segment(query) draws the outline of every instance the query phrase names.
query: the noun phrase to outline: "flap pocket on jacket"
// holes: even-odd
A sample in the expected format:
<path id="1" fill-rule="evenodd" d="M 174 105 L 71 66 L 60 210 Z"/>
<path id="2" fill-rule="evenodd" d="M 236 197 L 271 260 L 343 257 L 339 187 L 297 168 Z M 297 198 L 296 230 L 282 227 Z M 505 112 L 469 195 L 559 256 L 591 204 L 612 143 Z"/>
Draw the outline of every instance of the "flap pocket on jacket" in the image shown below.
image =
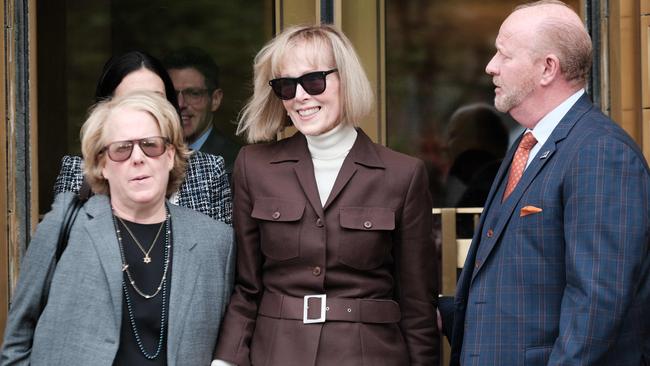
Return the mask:
<path id="1" fill-rule="evenodd" d="M 303 216 L 305 208 L 305 202 L 288 200 L 277 198 L 259 198 L 255 200 L 251 216 L 252 217 L 259 220 L 260 236 L 260 246 L 263 253 L 267 258 L 280 261 L 294 258 L 299 256 L 300 250 L 300 233 L 301 223 L 300 221 Z"/>
<path id="2" fill-rule="evenodd" d="M 283 222 L 296 221 L 301 219 L 303 215 L 305 207 L 305 202 L 294 201 L 276 198 L 257 198 L 255 201 L 251 216 L 257 219 L 269 221 L 276 221 Z"/>
<path id="3" fill-rule="evenodd" d="M 343 228 L 361 230 L 393 230 L 395 227 L 395 218 L 394 211 L 388 208 L 374 207 L 344 207 L 340 209 L 340 224 Z"/>
<path id="4" fill-rule="evenodd" d="M 530 347 L 525 349 L 525 365 L 544 365 L 548 363 L 552 350 L 553 346 L 538 346 L 534 347 Z"/>
<path id="5" fill-rule="evenodd" d="M 339 210 L 341 230 L 339 246 L 339 260 L 347 266 L 361 270 L 368 270 L 380 267 L 389 256 L 392 245 L 391 234 L 395 227 L 395 215 L 393 209 L 378 207 L 343 207 Z"/>

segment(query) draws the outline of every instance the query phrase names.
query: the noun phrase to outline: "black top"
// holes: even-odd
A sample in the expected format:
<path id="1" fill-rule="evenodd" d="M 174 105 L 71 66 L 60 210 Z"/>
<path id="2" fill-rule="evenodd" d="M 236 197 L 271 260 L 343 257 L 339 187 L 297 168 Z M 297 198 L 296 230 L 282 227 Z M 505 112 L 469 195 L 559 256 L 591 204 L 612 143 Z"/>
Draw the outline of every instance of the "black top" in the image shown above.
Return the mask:
<path id="1" fill-rule="evenodd" d="M 162 290 L 154 297 L 147 299 L 140 295 L 129 282 L 126 272 L 123 272 L 123 289 L 122 316 L 119 348 L 114 362 L 115 366 L 136 365 L 167 365 L 168 306 L 171 287 L 172 253 L 171 232 L 168 236 L 169 244 L 169 265 L 166 278 L 166 289 Z M 133 281 L 144 294 L 153 295 L 160 284 L 164 270 L 164 259 L 166 236 L 166 229 L 164 225 L 160 234 L 149 254 L 151 263 L 144 263 L 144 255 L 122 223 L 116 219 L 122 241 L 123 252 Z M 124 220 L 124 222 L 142 245 L 145 251 L 149 249 L 162 223 L 150 224 L 139 224 Z M 133 315 L 139 336 L 145 351 L 152 356 L 156 352 L 160 335 L 163 298 L 166 307 L 164 317 L 165 329 L 162 347 L 158 356 L 151 360 L 146 358 L 140 350 L 131 322 L 127 298 L 130 302 L 131 314 Z M 128 297 L 124 292 L 124 287 L 128 293 Z"/>

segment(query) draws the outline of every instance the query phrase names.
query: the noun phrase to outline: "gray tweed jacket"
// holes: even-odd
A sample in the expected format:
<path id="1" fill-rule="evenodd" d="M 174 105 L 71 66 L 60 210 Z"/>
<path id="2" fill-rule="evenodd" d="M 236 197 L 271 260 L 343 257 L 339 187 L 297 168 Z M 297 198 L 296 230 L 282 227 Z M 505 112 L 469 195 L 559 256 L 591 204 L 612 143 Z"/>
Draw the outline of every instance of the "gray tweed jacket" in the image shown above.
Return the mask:
<path id="1" fill-rule="evenodd" d="M 63 365 L 67 366 L 112 365 L 119 346 L 121 326 L 130 326 L 122 323 L 122 281 L 121 262 L 109 199 L 104 195 L 94 195 L 82 208 L 72 229 L 67 247 L 58 264 L 54 266 L 54 251 L 65 211 L 72 197 L 70 193 L 58 195 L 51 211 L 38 226 L 21 265 L 21 273 L 9 313 L 0 365 Z M 230 296 L 234 271 L 234 249 L 232 227 L 184 207 L 168 205 L 171 217 L 173 261 L 167 335 L 167 365 L 210 365 L 222 317 Z M 41 313 L 42 303 L 47 296 L 47 304 Z M 49 296 L 45 294 L 50 277 Z"/>
<path id="2" fill-rule="evenodd" d="M 188 162 L 185 179 L 172 203 L 201 212 L 217 220 L 222 221 L 230 225 L 232 224 L 232 202 L 230 186 L 222 157 L 202 152 L 194 151 L 190 157 Z M 64 192 L 71 192 L 78 193 L 81 185 L 83 176 L 82 169 L 83 159 L 78 156 L 64 156 L 62 160 L 61 169 L 54 186 L 54 195 Z"/>

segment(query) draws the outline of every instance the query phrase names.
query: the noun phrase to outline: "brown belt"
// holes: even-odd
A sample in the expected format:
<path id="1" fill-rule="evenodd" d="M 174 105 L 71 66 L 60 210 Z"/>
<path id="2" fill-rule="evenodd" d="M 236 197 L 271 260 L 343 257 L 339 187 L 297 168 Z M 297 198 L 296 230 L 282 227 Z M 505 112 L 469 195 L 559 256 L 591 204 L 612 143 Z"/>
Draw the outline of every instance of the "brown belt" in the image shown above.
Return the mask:
<path id="1" fill-rule="evenodd" d="M 294 297 L 265 292 L 258 310 L 259 315 L 280 319 L 302 320 L 308 322 L 340 321 L 349 322 L 376 323 L 398 323 L 401 317 L 399 304 L 392 300 L 369 299 L 339 298 L 327 297 L 324 304 L 325 312 L 324 321 L 313 321 L 322 317 L 321 308 L 323 299 L 316 296 L 306 298 Z M 305 315 L 305 305 L 309 305 L 307 310 Z"/>

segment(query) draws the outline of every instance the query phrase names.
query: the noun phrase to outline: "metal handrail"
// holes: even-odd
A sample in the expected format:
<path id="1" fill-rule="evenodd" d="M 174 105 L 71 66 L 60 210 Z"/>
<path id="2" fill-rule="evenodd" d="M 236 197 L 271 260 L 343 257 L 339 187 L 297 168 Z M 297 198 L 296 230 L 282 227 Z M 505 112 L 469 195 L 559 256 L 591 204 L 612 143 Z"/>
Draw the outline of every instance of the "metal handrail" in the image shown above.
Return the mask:
<path id="1" fill-rule="evenodd" d="M 472 207 L 470 208 L 432 208 L 432 214 L 437 215 L 441 215 L 441 264 L 442 268 L 441 273 L 442 277 L 441 282 L 441 293 L 445 295 L 453 295 L 456 287 L 456 277 L 457 269 L 462 268 L 471 242 L 471 238 L 458 238 L 456 234 L 456 218 L 458 214 L 468 215 L 474 215 L 474 220 L 475 226 L 478 222 L 478 219 L 484 208 L 479 207 Z"/>

